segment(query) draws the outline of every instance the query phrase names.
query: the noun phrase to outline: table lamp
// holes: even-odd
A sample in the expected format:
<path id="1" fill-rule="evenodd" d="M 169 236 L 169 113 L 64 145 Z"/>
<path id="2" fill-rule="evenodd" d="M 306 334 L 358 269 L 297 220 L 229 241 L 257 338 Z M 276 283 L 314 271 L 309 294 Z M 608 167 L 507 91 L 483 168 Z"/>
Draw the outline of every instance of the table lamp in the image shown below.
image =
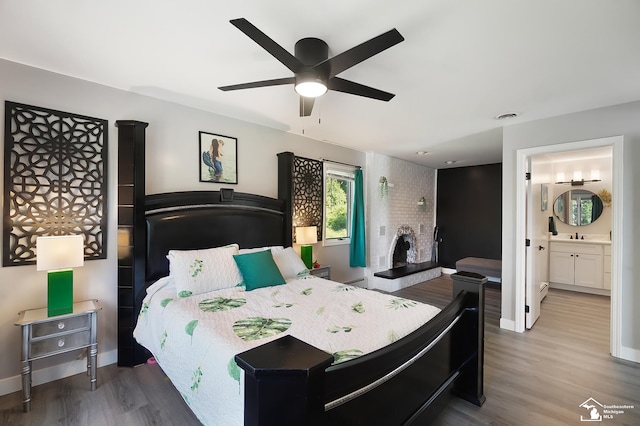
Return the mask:
<path id="1" fill-rule="evenodd" d="M 308 269 L 312 269 L 313 263 L 312 246 L 309 244 L 313 244 L 317 243 L 317 226 L 308 226 L 306 227 L 296 227 L 296 243 L 301 245 L 301 258 Z"/>
<path id="2" fill-rule="evenodd" d="M 38 237 L 36 241 L 37 271 L 48 271 L 48 303 L 47 310 L 50 317 L 73 312 L 73 267 L 83 266 L 84 260 L 84 240 L 82 235 L 66 235 L 64 236 L 52 236 Z"/>

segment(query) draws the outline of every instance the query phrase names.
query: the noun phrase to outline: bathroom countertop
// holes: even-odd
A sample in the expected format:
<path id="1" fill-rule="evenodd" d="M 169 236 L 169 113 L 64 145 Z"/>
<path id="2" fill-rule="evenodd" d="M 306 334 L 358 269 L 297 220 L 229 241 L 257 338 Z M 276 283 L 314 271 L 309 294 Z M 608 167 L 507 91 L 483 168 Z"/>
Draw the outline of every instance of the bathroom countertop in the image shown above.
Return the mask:
<path id="1" fill-rule="evenodd" d="M 550 236 L 548 241 L 557 242 L 573 243 L 584 244 L 592 244 L 611 245 L 611 241 L 609 239 L 599 238 L 592 236 L 586 236 L 585 234 L 585 239 L 572 239 L 566 236 Z"/>

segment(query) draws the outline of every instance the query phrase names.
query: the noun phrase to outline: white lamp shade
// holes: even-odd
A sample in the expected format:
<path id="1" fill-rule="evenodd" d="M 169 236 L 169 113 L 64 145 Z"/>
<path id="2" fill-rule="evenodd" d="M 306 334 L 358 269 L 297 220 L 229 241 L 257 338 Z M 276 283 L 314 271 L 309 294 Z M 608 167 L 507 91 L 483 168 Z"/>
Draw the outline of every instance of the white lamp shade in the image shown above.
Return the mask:
<path id="1" fill-rule="evenodd" d="M 36 241 L 37 271 L 47 271 L 77 267 L 83 266 L 84 260 L 84 239 L 82 235 L 66 235 L 64 236 L 52 236 L 38 237 Z"/>
<path id="2" fill-rule="evenodd" d="M 317 226 L 309 226 L 307 227 L 296 227 L 296 244 L 313 244 L 317 243 Z"/>

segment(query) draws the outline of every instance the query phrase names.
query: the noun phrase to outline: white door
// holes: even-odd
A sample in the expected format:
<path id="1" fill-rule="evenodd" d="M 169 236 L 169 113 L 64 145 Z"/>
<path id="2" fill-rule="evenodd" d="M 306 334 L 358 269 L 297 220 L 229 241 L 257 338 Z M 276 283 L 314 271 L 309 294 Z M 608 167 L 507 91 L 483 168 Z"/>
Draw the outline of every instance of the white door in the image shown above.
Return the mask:
<path id="1" fill-rule="evenodd" d="M 534 245 L 537 240 L 537 234 L 535 231 L 535 222 L 534 206 L 537 205 L 535 194 L 537 191 L 538 201 L 540 198 L 540 190 L 535 191 L 539 185 L 534 186 L 531 178 L 525 180 L 526 190 L 526 238 L 530 245 L 526 249 L 525 299 L 525 325 L 527 329 L 531 328 L 540 315 L 540 287 L 537 281 L 537 275 L 535 271 L 535 264 L 534 257 L 538 248 Z M 531 177 L 532 169 L 532 159 L 528 156 L 526 167 Z"/>

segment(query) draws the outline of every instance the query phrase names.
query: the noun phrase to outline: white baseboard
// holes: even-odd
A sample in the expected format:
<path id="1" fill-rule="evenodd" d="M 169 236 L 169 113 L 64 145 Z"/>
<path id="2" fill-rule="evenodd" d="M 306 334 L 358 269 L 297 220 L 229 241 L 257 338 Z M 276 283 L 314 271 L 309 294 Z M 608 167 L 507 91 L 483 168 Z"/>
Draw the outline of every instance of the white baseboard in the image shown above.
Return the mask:
<path id="1" fill-rule="evenodd" d="M 634 362 L 639 363 L 640 363 L 640 350 L 628 347 L 622 346 L 620 349 L 620 358 L 623 359 Z"/>
<path id="2" fill-rule="evenodd" d="M 511 320 L 506 320 L 508 319 L 501 318 L 500 321 L 500 327 L 501 329 L 505 329 L 511 331 L 515 331 L 515 321 Z"/>
<path id="3" fill-rule="evenodd" d="M 85 357 L 81 359 L 72 361 L 66 363 L 32 371 L 32 386 L 35 386 L 57 380 L 87 371 L 87 362 Z M 22 376 L 18 375 L 0 380 L 0 396 L 22 390 Z M 117 361 L 117 350 L 113 350 L 108 352 L 98 354 L 97 359 L 97 366 L 100 367 L 116 363 Z"/>

